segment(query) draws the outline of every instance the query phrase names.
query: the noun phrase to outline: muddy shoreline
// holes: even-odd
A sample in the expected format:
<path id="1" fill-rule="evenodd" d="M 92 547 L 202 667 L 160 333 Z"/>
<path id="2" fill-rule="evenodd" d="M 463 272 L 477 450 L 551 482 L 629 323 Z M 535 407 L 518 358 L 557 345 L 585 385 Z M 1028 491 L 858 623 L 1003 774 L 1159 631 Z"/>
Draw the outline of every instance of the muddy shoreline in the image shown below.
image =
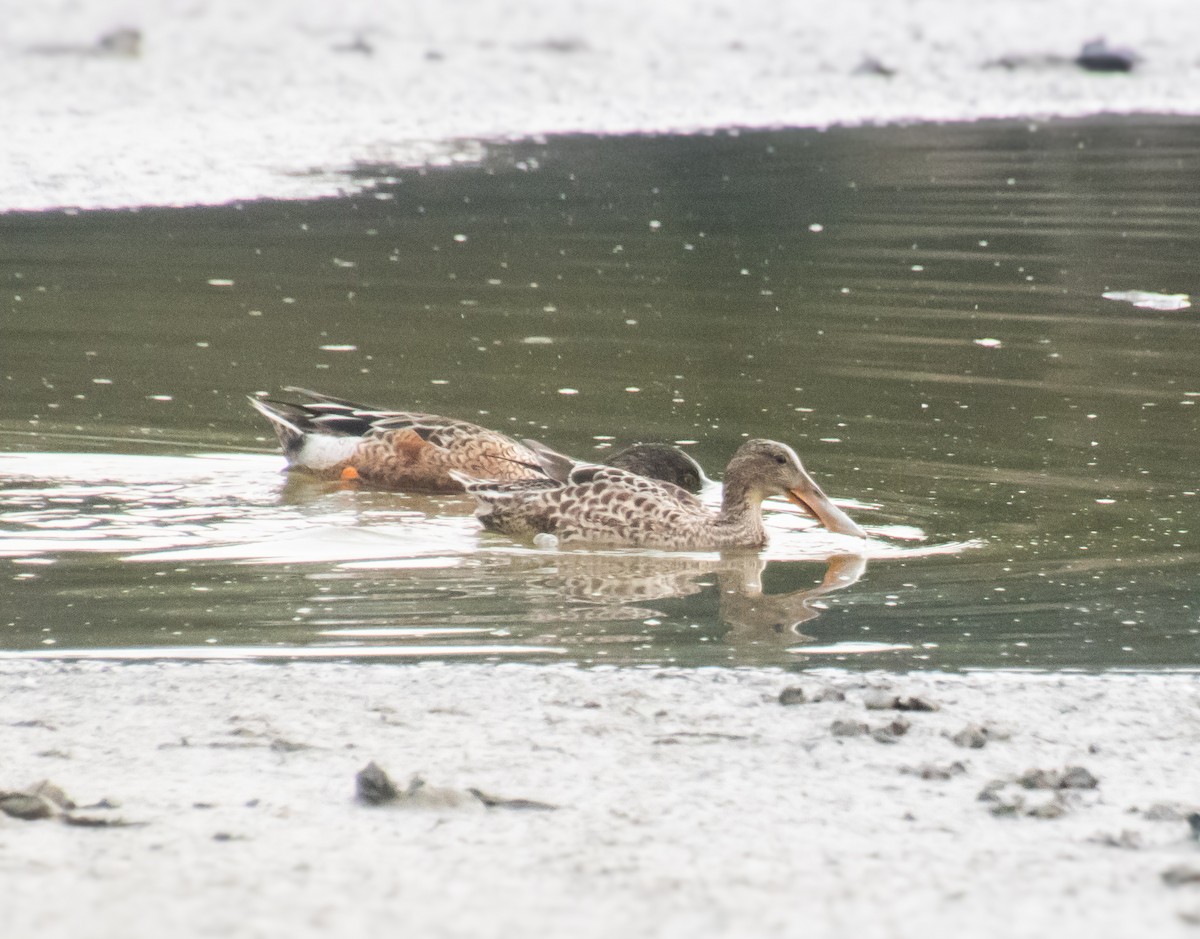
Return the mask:
<path id="1" fill-rule="evenodd" d="M 1062 931 L 1095 936 L 1195 936 L 1200 909 L 1200 848 L 1186 820 L 1199 801 L 1200 681 L 1192 674 L 858 674 L 840 671 L 583 669 L 566 666 L 100 663 L 9 662 L 0 665 L 1 789 L 12 791 L 48 778 L 82 807 L 75 814 L 120 821 L 128 827 L 79 828 L 53 817 L 31 822 L 0 815 L 0 900 L 8 936 L 306 935 L 401 929 L 431 936 L 542 934 L 692 936 L 747 934 L 1040 936 Z M 373 760 L 403 787 L 415 773 L 436 793 L 480 791 L 517 805 L 487 807 L 470 797 L 371 808 L 355 800 L 355 775 Z"/>
<path id="2" fill-rule="evenodd" d="M 0 52 L 0 90 L 8 118 L 0 146 L 0 211 L 212 204 L 260 198 L 310 198 L 359 191 L 353 168 L 363 164 L 415 167 L 480 162 L 492 142 L 568 133 L 629 134 L 1005 118 L 1038 119 L 1104 114 L 1200 115 L 1200 20 L 1187 0 L 1167 0 L 1134 8 L 1121 0 L 1082 4 L 1065 0 L 1006 0 L 949 11 L 944 0 L 848 0 L 814 18 L 805 4 L 613 0 L 456 5 L 398 0 L 328 3 L 258 0 L 252 12 L 233 0 L 189 4 L 125 0 L 47 0 L 8 11 Z M 1085 70 L 1078 62 L 1085 47 L 1096 40 L 1129 59 L 1130 70 Z"/>

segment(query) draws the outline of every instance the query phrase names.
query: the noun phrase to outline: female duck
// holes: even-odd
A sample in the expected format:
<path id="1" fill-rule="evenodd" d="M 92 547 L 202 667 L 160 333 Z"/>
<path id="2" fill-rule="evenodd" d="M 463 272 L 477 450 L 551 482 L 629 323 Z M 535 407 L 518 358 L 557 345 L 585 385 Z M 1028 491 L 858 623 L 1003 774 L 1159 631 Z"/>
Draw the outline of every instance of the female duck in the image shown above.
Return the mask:
<path id="1" fill-rule="evenodd" d="M 506 482 L 549 479 L 557 472 L 564 481 L 576 462 L 532 441 L 521 443 L 508 436 L 465 421 L 420 412 L 382 410 L 297 387 L 283 389 L 308 400 L 298 403 L 250 397 L 250 403 L 272 423 L 290 467 L 324 479 L 359 481 L 376 488 L 437 493 L 463 492 L 463 485 L 451 475 L 456 471 L 474 478 Z M 614 456 L 611 461 L 635 473 L 663 479 L 697 492 L 706 478 L 697 463 L 677 449 L 655 444 L 638 444 Z"/>
<path id="2" fill-rule="evenodd" d="M 620 469 L 590 465 L 577 466 L 566 483 L 546 480 L 505 483 L 487 482 L 452 473 L 478 502 L 476 514 L 485 528 L 520 537 L 544 533 L 555 535 L 561 544 L 577 543 L 662 549 L 695 550 L 763 547 L 768 539 L 762 522 L 762 500 L 780 494 L 815 516 L 829 531 L 866 538 L 865 532 L 827 497 L 803 467 L 795 452 L 783 443 L 755 438 L 741 445 L 727 466 L 721 509 L 715 514 L 689 493 L 674 485 L 650 480 Z"/>

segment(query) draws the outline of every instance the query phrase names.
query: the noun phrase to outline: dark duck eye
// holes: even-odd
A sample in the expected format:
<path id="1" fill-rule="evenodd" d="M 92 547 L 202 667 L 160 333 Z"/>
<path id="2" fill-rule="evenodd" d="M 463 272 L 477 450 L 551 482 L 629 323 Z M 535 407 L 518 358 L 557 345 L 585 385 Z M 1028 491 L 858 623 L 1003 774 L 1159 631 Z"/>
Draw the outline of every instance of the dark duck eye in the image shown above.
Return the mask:
<path id="1" fill-rule="evenodd" d="M 787 464 L 787 460 L 785 456 L 781 454 L 775 454 L 774 457 L 775 462 L 781 465 Z"/>

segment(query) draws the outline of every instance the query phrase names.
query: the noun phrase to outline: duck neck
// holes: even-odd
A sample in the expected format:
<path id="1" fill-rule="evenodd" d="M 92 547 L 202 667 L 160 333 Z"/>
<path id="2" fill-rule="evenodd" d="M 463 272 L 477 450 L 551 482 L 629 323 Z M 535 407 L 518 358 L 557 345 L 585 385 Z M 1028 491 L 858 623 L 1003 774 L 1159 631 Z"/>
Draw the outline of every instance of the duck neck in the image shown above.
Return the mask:
<path id="1" fill-rule="evenodd" d="M 753 545 L 765 543 L 766 537 L 762 519 L 762 509 L 763 493 L 759 490 L 751 487 L 735 475 L 725 480 L 722 506 L 717 521 L 718 526 L 728 532 L 734 543 L 746 545 Z"/>

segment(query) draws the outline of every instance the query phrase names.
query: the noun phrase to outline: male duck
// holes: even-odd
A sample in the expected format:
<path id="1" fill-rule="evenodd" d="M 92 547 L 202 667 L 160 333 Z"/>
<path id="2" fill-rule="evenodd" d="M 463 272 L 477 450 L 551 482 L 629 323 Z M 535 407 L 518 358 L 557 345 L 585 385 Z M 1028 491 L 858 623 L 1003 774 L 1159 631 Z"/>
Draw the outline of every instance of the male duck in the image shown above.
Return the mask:
<path id="1" fill-rule="evenodd" d="M 816 517 L 829 531 L 865 538 L 867 534 L 823 493 L 790 446 L 770 440 L 754 439 L 742 444 L 729 462 L 724 481 L 723 501 L 719 512 L 713 513 L 699 499 L 677 486 L 647 479 L 621 469 L 591 465 L 575 467 L 566 483 L 550 480 L 528 480 L 509 483 L 482 481 L 455 471 L 451 473 L 478 502 L 476 514 L 485 528 L 522 537 L 546 532 L 556 536 L 561 544 L 577 543 L 679 550 L 706 550 L 730 548 L 759 548 L 767 543 L 760 504 L 767 497 L 781 494 Z"/>
<path id="2" fill-rule="evenodd" d="M 283 390 L 308 400 L 298 403 L 249 397 L 250 403 L 272 423 L 290 467 L 329 480 L 356 480 L 377 488 L 436 493 L 463 492 L 463 485 L 453 474 L 502 482 L 560 480 L 565 482 L 571 468 L 580 464 L 533 441 L 522 442 L 472 423 L 420 412 L 382 410 L 295 386 Z M 706 478 L 696 462 L 676 448 L 655 444 L 638 444 L 613 456 L 612 461 L 628 470 L 698 491 Z"/>

